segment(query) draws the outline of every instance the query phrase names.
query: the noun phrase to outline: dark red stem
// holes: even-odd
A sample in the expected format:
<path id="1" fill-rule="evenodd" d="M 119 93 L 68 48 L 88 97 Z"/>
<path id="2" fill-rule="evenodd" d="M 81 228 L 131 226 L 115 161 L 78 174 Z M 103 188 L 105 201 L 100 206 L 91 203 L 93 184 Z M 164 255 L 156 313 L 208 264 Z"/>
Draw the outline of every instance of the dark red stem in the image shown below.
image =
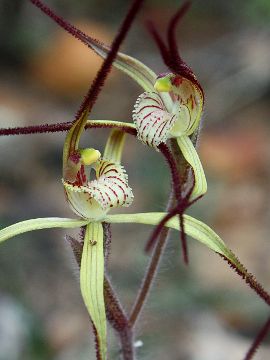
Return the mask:
<path id="1" fill-rule="evenodd" d="M 80 118 L 84 112 L 91 110 L 96 101 L 99 94 L 110 71 L 114 60 L 120 47 L 128 32 L 144 0 L 134 0 L 127 14 L 124 19 L 116 36 L 112 44 L 107 56 L 103 62 L 101 67 L 96 76 L 82 103 L 78 112 L 77 111 L 76 119 Z M 77 29 L 69 24 L 62 18 L 58 16 L 50 9 L 39 0 L 30 0 L 33 4 L 59 24 L 59 25 L 78 38 L 76 35 Z"/>
<path id="2" fill-rule="evenodd" d="M 176 62 L 182 62 L 181 58 L 179 55 L 177 43 L 175 34 L 176 28 L 177 25 L 179 21 L 186 13 L 189 9 L 191 5 L 191 1 L 186 1 L 175 14 L 174 14 L 169 23 L 167 31 L 167 38 L 170 51 L 171 57 L 175 59 Z"/>
<path id="3" fill-rule="evenodd" d="M 183 200 L 182 193 L 182 184 L 180 180 L 180 175 L 178 171 L 176 162 L 170 150 L 165 144 L 160 144 L 159 148 L 166 160 L 169 165 L 170 171 L 171 171 L 171 175 L 173 187 L 175 193 L 175 197 L 177 204 L 177 208 L 179 216 L 180 232 L 180 236 L 182 248 L 183 259 L 185 264 L 188 264 L 188 251 L 185 231 L 184 227 L 183 214 L 186 208 L 186 202 L 184 198 Z M 158 235 L 164 225 L 162 227 L 158 226 L 154 231 L 152 236 L 148 243 L 150 245 L 149 249 L 150 249 Z M 158 227 L 159 231 L 156 231 Z"/>
<path id="4" fill-rule="evenodd" d="M 258 349 L 262 343 L 268 333 L 270 329 L 270 317 L 269 317 L 260 330 L 252 344 L 245 357 L 244 360 L 251 360 L 255 355 Z"/>
<path id="5" fill-rule="evenodd" d="M 156 28 L 152 21 L 148 21 L 146 24 L 147 28 L 149 32 L 152 36 L 158 47 L 163 60 L 166 65 L 169 66 L 168 64 L 170 61 L 170 54 L 168 49 L 162 38 Z"/>
<path id="6" fill-rule="evenodd" d="M 0 136 L 26 135 L 35 134 L 51 133 L 64 131 L 68 131 L 72 126 L 72 122 L 63 122 L 65 123 L 49 124 L 45 124 L 29 126 L 22 127 L 8 128 L 0 128 Z M 91 124 L 87 123 L 85 128 L 112 128 L 116 127 L 120 130 L 134 136 L 138 135 L 136 129 L 131 128 L 128 126 L 115 126 L 112 124 Z"/>
<path id="7" fill-rule="evenodd" d="M 270 295 L 263 287 L 255 278 L 253 274 L 249 273 L 243 265 L 239 263 L 243 269 L 244 270 L 241 270 L 230 260 L 226 257 L 220 254 L 217 255 L 219 255 L 227 262 L 228 262 L 231 268 L 240 276 L 241 276 L 250 287 L 251 289 L 255 291 L 260 298 L 269 306 L 270 306 Z"/>

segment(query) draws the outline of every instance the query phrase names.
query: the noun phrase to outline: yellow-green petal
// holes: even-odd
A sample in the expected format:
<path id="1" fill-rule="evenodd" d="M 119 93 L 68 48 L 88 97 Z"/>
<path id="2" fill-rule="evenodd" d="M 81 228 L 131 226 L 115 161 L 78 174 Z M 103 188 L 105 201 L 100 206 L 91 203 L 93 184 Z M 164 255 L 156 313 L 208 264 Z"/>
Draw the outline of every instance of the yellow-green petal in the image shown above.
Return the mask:
<path id="1" fill-rule="evenodd" d="M 39 218 L 27 220 L 17 223 L 0 230 L 0 243 L 8 239 L 18 235 L 24 233 L 36 230 L 54 228 L 75 228 L 83 226 L 89 222 L 86 220 L 76 219 L 64 218 L 50 217 L 48 218 Z"/>
<path id="2" fill-rule="evenodd" d="M 68 165 L 69 156 L 77 150 L 78 148 L 80 137 L 87 121 L 88 111 L 86 111 L 82 113 L 81 117 L 77 120 L 76 121 L 68 132 L 64 143 L 63 152 L 63 178 L 66 178 L 65 175 Z"/>
<path id="3" fill-rule="evenodd" d="M 184 136 L 179 137 L 177 138 L 177 142 L 183 155 L 186 160 L 191 166 L 194 172 L 195 182 L 195 184 L 191 198 L 193 199 L 206 193 L 207 191 L 207 183 L 203 167 L 202 166 L 200 159 L 196 150 L 192 142 L 189 137 L 184 135 Z"/>
<path id="4" fill-rule="evenodd" d="M 104 265 L 103 242 L 103 231 L 102 224 L 98 222 L 88 224 L 86 229 L 82 254 L 80 272 L 80 286 L 83 299 L 92 321 L 96 329 L 97 333 L 102 360 L 106 359 L 107 344 L 106 337 L 106 318 L 104 298 L 103 288 L 104 286 Z"/>
<path id="5" fill-rule="evenodd" d="M 104 152 L 103 159 L 114 162 L 116 164 L 120 164 L 122 156 L 123 149 L 125 141 L 125 136 L 126 134 L 122 131 L 117 129 L 113 129 L 110 134 L 109 138 L 108 138 Z"/>

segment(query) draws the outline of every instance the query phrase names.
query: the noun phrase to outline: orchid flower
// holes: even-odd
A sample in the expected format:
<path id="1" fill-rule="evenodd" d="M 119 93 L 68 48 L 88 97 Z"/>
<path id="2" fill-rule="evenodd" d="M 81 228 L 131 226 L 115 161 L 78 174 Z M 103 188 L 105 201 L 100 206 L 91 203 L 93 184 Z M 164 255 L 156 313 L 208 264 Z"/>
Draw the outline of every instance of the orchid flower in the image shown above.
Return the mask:
<path id="1" fill-rule="evenodd" d="M 73 211 L 80 218 L 40 218 L 23 221 L 0 230 L 0 243 L 19 234 L 35 230 L 54 228 L 73 228 L 85 226 L 82 256 L 80 266 L 80 286 L 83 299 L 97 333 L 101 359 L 106 359 L 107 348 L 106 343 L 106 317 L 104 297 L 104 264 L 103 223 L 130 223 L 154 225 L 158 225 L 167 213 L 145 213 L 108 215 L 110 208 L 125 207 L 131 205 L 133 198 L 133 193 L 128 184 L 126 172 L 120 164 L 125 134 L 119 130 L 113 130 L 109 138 L 102 159 L 100 152 L 92 148 L 79 149 L 79 141 L 86 122 L 86 115 L 84 112 L 68 132 L 64 145 L 63 154 L 63 176 L 62 181 L 68 203 Z M 187 215 L 184 215 L 186 233 L 228 259 L 234 264 L 238 263 L 237 259 L 216 233 L 203 223 Z M 170 228 L 179 230 L 179 223 L 177 217 L 172 217 L 165 225 Z"/>
<path id="2" fill-rule="evenodd" d="M 95 180 L 88 182 L 88 187 L 82 184 L 85 175 L 82 171 L 85 165 L 92 164 L 100 181 L 104 179 L 100 177 L 100 167 L 101 162 L 114 160 L 114 166 L 119 165 L 123 149 L 124 140 L 123 131 L 134 135 L 134 124 L 108 120 L 87 120 L 88 112 L 81 111 L 81 116 L 72 127 L 67 123 L 1 130 L 0 135 L 39 133 L 50 131 L 61 131 L 70 129 L 64 148 L 63 159 L 63 182 L 68 200 L 75 213 L 80 215 L 81 219 L 62 219 L 54 218 L 27 220 L 8 227 L 0 231 L 0 242 L 24 232 L 46 228 L 52 228 L 57 227 L 70 228 L 87 225 L 92 217 L 87 204 L 90 200 L 99 221 L 114 223 L 133 223 L 155 225 L 159 225 L 164 221 L 164 226 L 179 230 L 179 225 L 175 215 L 165 213 L 148 213 L 113 215 L 107 215 L 108 207 L 104 207 L 97 199 L 102 199 L 102 196 L 94 195 L 93 189 Z M 37 7 L 59 25 L 106 60 L 114 49 L 114 55 L 110 60 L 114 66 L 128 75 L 142 87 L 146 92 L 155 94 L 166 108 L 172 111 L 179 108 L 179 114 L 185 114 L 182 126 L 179 118 L 175 119 L 175 124 L 168 132 L 168 136 L 188 137 L 195 131 L 199 124 L 203 108 L 204 100 L 203 92 L 193 72 L 183 61 L 177 51 L 174 31 L 177 22 L 187 10 L 189 6 L 188 1 L 184 4 L 171 20 L 168 30 L 169 49 L 168 50 L 155 29 L 151 26 L 151 31 L 160 49 L 163 59 L 169 68 L 174 69 L 173 73 L 165 74 L 158 76 L 148 67 L 138 60 L 119 51 L 89 36 L 56 14 L 40 0 L 29 0 Z M 204 223 L 187 215 L 184 215 L 185 229 L 188 235 L 201 242 L 227 259 L 241 271 L 243 270 L 235 256 L 215 232 Z M 103 160 L 100 160 L 100 153 L 93 149 L 78 150 L 79 137 L 85 127 L 115 127 L 107 143 Z M 206 189 L 205 175 L 200 171 L 201 163 L 194 160 L 198 154 L 191 149 L 192 156 L 187 155 L 190 162 L 192 157 L 194 161 L 194 172 L 197 168 L 197 179 L 201 178 L 202 189 Z M 130 203 L 132 198 L 131 189 L 129 189 L 128 201 L 118 200 L 125 207 Z M 121 167 L 117 168 L 122 175 L 126 188 L 128 188 L 124 171 Z M 158 147 L 159 140 L 150 143 Z M 180 135 L 182 130 L 184 135 Z"/>
<path id="3" fill-rule="evenodd" d="M 188 199 L 182 198 L 179 182 L 179 175 L 173 177 L 175 197 L 179 203 L 179 216 L 181 227 L 181 238 L 184 262 L 188 263 L 187 247 L 182 215 L 192 200 L 199 199 L 207 190 L 207 184 L 203 168 L 196 150 L 190 137 L 199 126 L 204 104 L 204 93 L 192 70 L 183 62 L 178 53 L 174 33 L 177 22 L 188 9 L 190 3 L 185 3 L 177 13 L 168 29 L 168 38 L 170 49 L 167 49 L 154 29 L 151 30 L 160 48 L 165 63 L 172 73 L 156 75 L 151 69 L 133 57 L 117 52 L 113 65 L 125 73 L 138 83 L 145 91 L 137 100 L 133 114 L 133 118 L 138 138 L 143 142 L 159 150 L 162 144 L 171 138 L 175 138 L 182 154 L 191 167 L 194 175 L 194 184 L 192 193 L 187 192 Z M 72 35 L 83 42 L 100 56 L 104 58 L 109 54 L 110 47 L 87 35 L 54 13 L 39 0 L 29 0 Z M 173 176 L 174 171 L 167 158 Z"/>
<path id="4" fill-rule="evenodd" d="M 82 105 L 72 126 L 68 125 L 69 130 L 63 147 L 63 176 L 62 181 L 67 201 L 77 218 L 40 218 L 23 221 L 0 230 L 0 243 L 17 235 L 36 230 L 54 228 L 68 228 L 85 227 L 82 255 L 80 262 L 80 286 L 83 299 L 96 331 L 99 351 L 99 359 L 103 360 L 107 359 L 106 332 L 106 318 L 104 296 L 104 268 L 103 223 L 131 223 L 157 226 L 157 232 L 164 226 L 177 230 L 181 230 L 176 208 L 168 213 L 108 214 L 111 208 L 131 206 L 133 194 L 128 184 L 127 174 L 121 164 L 121 160 L 125 136 L 122 130 L 127 128 L 133 135 L 136 126 L 138 137 L 145 143 L 157 149 L 170 138 L 175 138 L 185 158 L 194 170 L 195 184 L 191 197 L 195 198 L 206 192 L 206 182 L 202 166 L 190 137 L 196 130 L 200 123 L 204 102 L 203 92 L 195 76 L 188 66 L 182 61 L 176 50 L 174 35 L 174 28 L 177 21 L 187 9 L 187 4 L 174 17 L 168 31 L 169 48 L 168 50 L 154 29 L 152 31 L 166 64 L 172 72 L 157 76 L 147 67 L 137 60 L 118 52 L 119 47 L 142 1 L 135 0 L 111 48 L 84 34 L 53 13 L 39 0 L 30 0 L 72 34 L 77 37 L 102 56 L 105 60 Z M 135 125 L 111 121 L 86 120 L 113 62 L 115 66 L 124 71 L 142 86 L 145 91 L 137 100 L 133 116 Z M 186 233 L 223 257 L 265 301 L 269 306 L 270 298 L 218 235 L 204 223 L 187 215 L 183 215 L 184 228 Z M 85 128 L 96 124 L 118 128 L 111 132 L 103 156 L 97 149 L 79 147 L 80 138 Z M 44 126 L 44 132 L 48 131 L 48 126 Z M 65 129 L 62 123 L 60 129 Z"/>
<path id="5" fill-rule="evenodd" d="M 185 159 L 191 166 L 194 172 L 195 184 L 192 195 L 192 199 L 202 195 L 207 191 L 207 184 L 202 166 L 196 150 L 189 136 L 192 135 L 199 125 L 203 108 L 203 94 L 200 89 L 189 80 L 183 76 L 172 73 L 158 75 L 154 85 L 155 91 L 145 92 L 139 96 L 136 102 L 133 113 L 133 119 L 137 130 L 138 138 L 144 143 L 158 150 L 158 146 L 162 143 L 166 143 L 168 139 L 175 138 Z M 171 98 L 165 102 L 160 93 L 169 93 Z"/>
<path id="6" fill-rule="evenodd" d="M 136 101 L 133 113 L 133 118 L 137 131 L 138 138 L 144 143 L 157 149 L 161 143 L 166 143 L 168 139 L 175 138 L 184 157 L 193 169 L 195 180 L 195 185 L 192 194 L 192 198 L 198 197 L 204 194 L 207 190 L 207 184 L 203 168 L 199 157 L 190 137 L 196 130 L 199 127 L 204 107 L 204 93 L 202 88 L 191 68 L 184 62 L 178 53 L 175 36 L 175 28 L 179 19 L 185 14 L 189 7 L 190 3 L 186 2 L 174 16 L 168 29 L 168 39 L 169 47 L 166 46 L 153 26 L 149 27 L 159 47 L 164 61 L 171 71 L 157 75 L 148 67 L 140 61 L 122 53 L 118 53 L 113 65 L 124 72 L 139 84 L 145 91 Z M 110 48 L 95 39 L 88 36 L 79 30 L 72 27 L 73 34 L 97 53 L 100 57 L 105 57 Z M 71 32 L 68 24 L 59 24 Z M 53 19 L 59 23 L 56 18 Z"/>
<path id="7" fill-rule="evenodd" d="M 73 228 L 85 226 L 82 256 L 80 266 L 80 286 L 83 299 L 97 333 L 100 355 L 102 360 L 106 359 L 107 350 L 106 341 L 106 316 L 104 298 L 104 264 L 103 223 L 109 223 L 113 224 L 126 223 L 153 225 L 159 225 L 167 217 L 171 217 L 163 224 L 170 229 L 180 230 L 178 218 L 165 213 L 144 213 L 108 215 L 109 209 L 124 206 L 128 206 L 132 203 L 133 197 L 132 191 L 128 184 L 126 172 L 120 164 L 123 148 L 125 134 L 119 130 L 113 130 L 109 138 L 102 159 L 99 151 L 91 148 L 80 149 L 78 145 L 81 134 L 86 122 L 86 116 L 84 115 L 75 122 L 67 135 L 63 152 L 63 184 L 67 200 L 71 208 L 79 218 L 39 218 L 23 221 L 0 230 L 0 243 L 17 235 L 31 231 L 54 228 Z M 186 233 L 226 259 L 244 276 L 248 276 L 247 271 L 232 252 L 214 231 L 202 222 L 187 215 L 183 215 Z M 93 171 L 97 179 L 91 179 Z M 89 171 L 87 176 L 87 167 Z"/>

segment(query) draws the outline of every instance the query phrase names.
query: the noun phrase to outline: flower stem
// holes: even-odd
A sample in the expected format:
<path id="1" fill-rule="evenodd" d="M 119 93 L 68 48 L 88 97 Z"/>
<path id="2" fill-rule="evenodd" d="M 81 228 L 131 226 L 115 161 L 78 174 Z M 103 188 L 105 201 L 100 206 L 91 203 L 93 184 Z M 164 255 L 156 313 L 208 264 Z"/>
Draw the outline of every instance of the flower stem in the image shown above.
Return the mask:
<path id="1" fill-rule="evenodd" d="M 73 122 L 62 122 L 64 123 L 48 124 L 44 124 L 28 126 L 23 127 L 7 128 L 0 128 L 0 136 L 24 135 L 34 134 L 51 133 L 57 132 L 68 131 L 72 126 Z M 122 122 L 110 120 L 88 120 L 86 124 L 85 128 L 117 128 L 123 131 L 132 135 L 136 136 L 136 130 L 133 124 L 129 123 Z"/>
<path id="2" fill-rule="evenodd" d="M 236 259 L 238 262 L 238 266 L 225 256 L 220 254 L 218 254 L 222 259 L 226 261 L 229 265 L 239 276 L 243 278 L 243 279 L 249 286 L 253 291 L 255 291 L 258 296 L 269 306 L 270 306 L 270 295 L 256 279 L 253 274 L 248 272 L 246 268 L 242 265 L 238 259 Z"/>
<path id="3" fill-rule="evenodd" d="M 125 329 L 120 334 L 119 332 L 122 348 L 122 352 L 121 350 L 122 358 L 124 360 L 135 360 L 135 350 L 134 346 L 133 329 L 130 327 L 129 327 Z"/>
<path id="4" fill-rule="evenodd" d="M 254 357 L 256 352 L 266 336 L 270 329 L 270 317 L 269 317 L 260 330 L 252 344 L 244 359 L 245 360 L 250 360 Z"/>
<path id="5" fill-rule="evenodd" d="M 181 172 L 178 171 L 177 164 L 169 148 L 165 144 L 161 144 L 159 147 L 169 166 L 170 167 L 171 175 L 175 198 L 179 206 L 179 213 L 178 211 L 179 216 L 180 230 L 181 228 L 180 234 L 180 238 L 182 246 L 183 259 L 185 264 L 188 264 L 188 252 L 187 243 L 184 226 L 183 215 L 186 208 L 186 202 L 182 195 L 182 182 L 180 178 Z M 152 241 L 155 241 L 154 237 Z"/>
<path id="6" fill-rule="evenodd" d="M 121 346 L 121 353 L 123 360 L 134 360 L 135 352 L 133 344 L 133 331 L 128 318 L 118 298 L 113 289 L 109 279 L 106 275 L 105 277 L 104 284 L 104 292 L 107 318 L 113 328 L 118 334 Z"/>

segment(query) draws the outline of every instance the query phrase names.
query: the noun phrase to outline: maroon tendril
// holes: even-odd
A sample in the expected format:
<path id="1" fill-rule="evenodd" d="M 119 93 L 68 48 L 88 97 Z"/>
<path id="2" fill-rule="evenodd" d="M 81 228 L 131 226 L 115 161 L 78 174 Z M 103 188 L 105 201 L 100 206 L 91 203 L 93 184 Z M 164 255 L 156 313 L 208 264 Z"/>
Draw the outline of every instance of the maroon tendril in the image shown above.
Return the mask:
<path id="1" fill-rule="evenodd" d="M 176 31 L 176 27 L 180 21 L 189 9 L 191 4 L 190 1 L 186 1 L 175 14 L 174 14 L 169 22 L 167 30 L 167 37 L 168 47 L 165 43 L 158 32 L 155 26 L 152 22 L 147 22 L 147 27 L 149 31 L 156 43 L 159 49 L 164 62 L 171 71 L 172 72 L 181 76 L 189 80 L 204 93 L 202 88 L 195 75 L 189 66 L 184 62 L 179 53 L 177 45 L 175 31 Z"/>
<path id="2" fill-rule="evenodd" d="M 95 103 L 99 94 L 110 71 L 114 60 L 120 47 L 130 28 L 144 0 L 134 0 L 130 8 L 119 29 L 118 33 L 115 38 L 112 44 L 107 56 L 103 62 L 101 67 L 96 76 L 82 103 L 76 116 L 75 121 L 81 117 L 85 112 L 90 111 Z M 62 18 L 58 16 L 50 9 L 39 0 L 29 0 L 36 6 L 55 21 L 62 27 L 76 37 L 79 38 L 77 29 Z M 84 36 L 84 34 L 80 32 L 80 34 Z"/>
<path id="3" fill-rule="evenodd" d="M 265 323 L 263 325 L 253 342 L 244 359 L 245 360 L 251 360 L 255 355 L 258 349 L 262 343 L 268 333 L 270 329 L 270 316 Z"/>

